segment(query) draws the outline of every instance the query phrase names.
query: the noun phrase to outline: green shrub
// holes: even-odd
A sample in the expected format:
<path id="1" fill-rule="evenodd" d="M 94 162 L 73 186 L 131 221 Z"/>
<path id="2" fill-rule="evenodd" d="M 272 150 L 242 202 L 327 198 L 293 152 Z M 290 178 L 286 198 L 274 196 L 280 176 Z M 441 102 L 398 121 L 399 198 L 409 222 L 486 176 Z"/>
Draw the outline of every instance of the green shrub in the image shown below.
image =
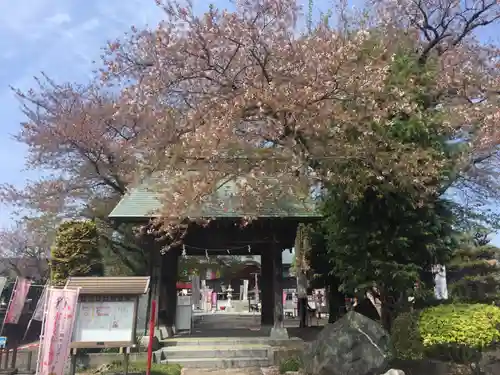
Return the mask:
<path id="1" fill-rule="evenodd" d="M 50 269 L 51 271 L 51 285 L 64 285 L 68 277 L 73 276 L 103 276 L 103 270 L 102 256 L 99 250 L 98 235 L 96 224 L 91 221 L 67 221 L 60 225 L 57 230 L 55 242 L 51 249 Z"/>
<path id="2" fill-rule="evenodd" d="M 391 339 L 395 358 L 402 360 L 417 360 L 423 358 L 424 352 L 424 347 L 419 330 L 419 322 L 420 314 L 417 312 L 407 312 L 401 314 L 394 320 L 391 331 Z"/>
<path id="3" fill-rule="evenodd" d="M 500 339 L 500 308 L 491 305 L 477 304 L 448 304 L 424 309 L 420 315 L 418 326 L 426 356 L 462 363 L 475 362 L 480 356 L 482 351 L 498 343 Z"/>
<path id="4" fill-rule="evenodd" d="M 483 351 L 494 346 L 500 342 L 500 308 L 492 305 L 478 304 L 445 304 L 424 309 L 420 312 L 405 313 L 401 314 L 394 320 L 391 332 L 392 343 L 395 357 L 400 360 L 417 360 L 424 357 L 459 363 L 473 363 L 479 360 Z"/>
<path id="5" fill-rule="evenodd" d="M 303 368 L 302 362 L 300 358 L 298 357 L 292 357 L 285 360 L 280 363 L 279 370 L 280 374 L 283 374 L 289 371 L 298 371 Z"/>

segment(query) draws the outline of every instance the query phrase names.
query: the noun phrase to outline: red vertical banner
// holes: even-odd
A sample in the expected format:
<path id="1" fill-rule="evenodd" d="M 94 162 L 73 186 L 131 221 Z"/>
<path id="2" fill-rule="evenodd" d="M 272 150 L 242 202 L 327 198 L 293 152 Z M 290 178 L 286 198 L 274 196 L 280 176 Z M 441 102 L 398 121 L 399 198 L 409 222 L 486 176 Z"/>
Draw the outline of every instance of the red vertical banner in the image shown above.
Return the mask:
<path id="1" fill-rule="evenodd" d="M 12 293 L 11 299 L 8 306 L 4 321 L 4 324 L 17 324 L 22 314 L 28 293 L 31 285 L 31 281 L 27 279 L 18 277 L 15 284 L 14 289 Z"/>

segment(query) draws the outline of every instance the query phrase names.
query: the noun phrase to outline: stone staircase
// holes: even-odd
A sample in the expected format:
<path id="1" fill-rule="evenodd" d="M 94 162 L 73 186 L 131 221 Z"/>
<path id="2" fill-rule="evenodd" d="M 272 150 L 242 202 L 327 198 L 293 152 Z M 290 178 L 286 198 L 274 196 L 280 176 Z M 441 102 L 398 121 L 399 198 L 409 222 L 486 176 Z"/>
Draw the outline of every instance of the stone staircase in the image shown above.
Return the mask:
<path id="1" fill-rule="evenodd" d="M 232 368 L 265 367 L 271 366 L 272 362 L 272 353 L 268 337 L 235 338 L 227 337 L 214 337 L 200 338 L 186 337 L 168 339 L 161 342 L 164 346 L 154 353 L 154 359 L 156 363 L 171 364 L 179 364 L 186 368 L 202 368 L 221 369 Z"/>

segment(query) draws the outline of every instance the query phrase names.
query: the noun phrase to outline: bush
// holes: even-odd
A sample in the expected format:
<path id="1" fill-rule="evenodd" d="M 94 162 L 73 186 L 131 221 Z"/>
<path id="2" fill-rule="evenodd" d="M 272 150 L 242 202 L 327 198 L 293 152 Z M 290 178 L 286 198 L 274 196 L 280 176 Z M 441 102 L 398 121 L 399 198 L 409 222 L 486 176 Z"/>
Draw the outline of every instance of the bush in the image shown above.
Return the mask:
<path id="1" fill-rule="evenodd" d="M 298 371 L 303 368 L 302 360 L 298 357 L 293 357 L 285 360 L 280 363 L 279 370 L 280 374 L 285 374 L 286 372 L 293 371 Z"/>
<path id="2" fill-rule="evenodd" d="M 391 335 L 394 357 L 401 360 L 415 360 L 422 359 L 424 355 L 424 347 L 418 327 L 420 315 L 418 312 L 408 312 L 401 314 L 394 320 L 391 331 Z"/>
<path id="3" fill-rule="evenodd" d="M 483 351 L 492 347 L 500 342 L 500 308 L 491 305 L 477 304 L 445 304 L 428 308 L 419 313 L 403 313 L 396 318 L 393 324 L 391 334 L 395 357 L 400 360 L 418 360 L 424 357 L 459 363 L 470 363 L 478 361 Z"/>
<path id="4" fill-rule="evenodd" d="M 69 221 L 60 225 L 56 233 L 56 237 L 55 242 L 51 249 L 50 270 L 51 268 L 51 281 L 52 285 L 64 285 L 68 277 L 73 276 L 102 276 L 104 272 L 101 253 L 99 252 L 98 233 L 95 223 L 91 221 Z"/>
<path id="5" fill-rule="evenodd" d="M 420 315 L 418 327 L 426 355 L 430 357 L 462 363 L 476 362 L 480 356 L 482 351 L 491 347 L 498 343 L 500 339 L 500 308 L 491 305 L 477 304 L 449 304 L 429 308 L 423 311 Z"/>

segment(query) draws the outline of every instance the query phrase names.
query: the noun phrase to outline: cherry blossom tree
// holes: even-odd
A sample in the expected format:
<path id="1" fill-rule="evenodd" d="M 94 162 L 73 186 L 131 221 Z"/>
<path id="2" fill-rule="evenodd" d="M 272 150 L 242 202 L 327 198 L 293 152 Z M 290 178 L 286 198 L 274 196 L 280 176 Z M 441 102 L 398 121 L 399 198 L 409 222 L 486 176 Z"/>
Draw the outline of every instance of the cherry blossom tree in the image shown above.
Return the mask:
<path id="1" fill-rule="evenodd" d="M 48 269 L 47 259 L 50 249 L 50 236 L 40 230 L 43 227 L 31 220 L 18 222 L 10 228 L 4 228 L 0 230 L 0 248 L 3 265 L 8 276 L 13 275 L 24 277 L 30 277 L 42 280 L 46 278 Z"/>
<path id="2" fill-rule="evenodd" d="M 155 30 L 136 30 L 129 39 L 110 43 L 102 75 L 105 82 L 129 82 L 122 95 L 131 114 L 154 111 L 156 120 L 149 124 L 149 135 L 139 141 L 141 150 L 155 150 L 153 161 L 148 154 L 140 159 L 139 168 L 160 163 L 172 187 L 164 197 L 165 218 L 183 217 L 192 201 L 200 201 L 222 181 L 242 177 L 242 205 L 260 206 L 263 197 L 277 193 L 277 184 L 291 186 L 305 194 L 313 181 L 340 184 L 355 197 L 360 188 L 375 181 L 387 180 L 399 190 L 418 191 L 421 197 L 439 194 L 450 185 L 442 180 L 444 169 L 453 169 L 447 180 L 454 181 L 497 150 L 498 138 L 498 48 L 480 42 L 474 35 L 475 30 L 498 21 L 500 7 L 495 0 L 477 2 L 384 0 L 372 2 L 369 13 L 353 13 L 340 4 L 339 21 L 334 27 L 323 21 L 311 26 L 309 33 L 301 33 L 296 27 L 301 16 L 299 4 L 293 0 L 248 0 L 239 2 L 234 13 L 212 7 L 203 16 L 196 15 L 190 2 L 159 1 L 166 18 Z M 389 136 L 397 118 L 412 116 L 427 118 L 440 115 L 441 122 L 428 125 L 431 132 L 438 132 L 448 140 L 467 138 L 468 146 L 458 150 L 452 163 L 432 146 Z M 432 80 L 391 82 L 394 57 L 403 50 L 417 63 L 432 72 Z M 348 174 L 342 173 L 354 163 L 362 166 L 364 173 Z M 416 90 L 422 90 L 423 107 L 414 101 Z M 170 142 L 173 128 L 182 134 L 177 143 Z M 270 175 L 277 178 L 264 184 L 262 177 Z M 199 170 L 197 174 L 185 173 L 193 169 Z"/>
<path id="3" fill-rule="evenodd" d="M 240 187 L 241 205 L 257 213 L 269 196 L 278 199 L 286 192 L 306 197 L 313 183 L 336 184 L 349 193 L 350 199 L 356 199 L 370 185 L 384 181 L 398 191 L 411 191 L 417 205 L 437 196 L 453 183 L 480 170 L 478 166 L 495 156 L 498 143 L 498 49 L 477 39 L 474 32 L 498 21 L 500 7 L 496 1 L 373 0 L 361 11 L 350 11 L 342 1 L 335 9 L 336 22 L 306 20 L 307 30 L 300 30 L 305 18 L 296 0 L 240 0 L 234 12 L 210 6 L 207 12 L 197 16 L 191 3 L 168 0 L 157 2 L 165 18 L 155 29 L 133 30 L 129 36 L 108 43 L 99 80 L 88 85 L 60 85 L 45 77 L 34 91 L 16 93 L 23 102 L 27 120 L 16 139 L 29 147 L 28 167 L 51 171 L 51 175 L 19 191 L 8 185 L 2 189 L 3 199 L 36 210 L 57 212 L 63 215 L 81 213 L 83 202 L 90 202 L 85 213 L 91 216 L 97 203 L 112 206 L 138 178 L 154 173 L 168 182 L 168 190 L 161 180 L 157 188 L 163 195 L 163 228 L 177 223 L 194 204 L 202 202 L 220 184 L 234 179 Z M 400 118 L 422 119 L 419 125 L 459 144 L 452 159 L 430 144 L 395 135 Z M 394 64 L 418 64 L 424 73 L 398 80 L 393 74 Z M 482 186 L 491 191 L 491 180 L 485 179 Z"/>
<path id="4" fill-rule="evenodd" d="M 103 248 L 107 247 L 133 273 L 143 273 L 142 268 L 147 267 L 146 257 L 142 249 L 136 245 L 131 226 L 112 222 L 106 217 L 126 191 L 127 186 L 132 180 L 136 166 L 135 144 L 147 119 L 143 112 L 140 116 L 125 118 L 116 113 L 121 104 L 120 95 L 108 92 L 98 85 L 59 84 L 44 75 L 38 82 L 38 89 L 27 92 L 15 91 L 22 104 L 26 119 L 15 139 L 28 146 L 26 168 L 44 172 L 44 178 L 30 182 L 22 189 L 6 184 L 0 190 L 0 198 L 15 207 L 16 211 L 28 213 L 35 218 L 37 223 L 47 225 L 51 223 L 53 232 L 61 220 L 83 217 L 98 220 Z"/>

